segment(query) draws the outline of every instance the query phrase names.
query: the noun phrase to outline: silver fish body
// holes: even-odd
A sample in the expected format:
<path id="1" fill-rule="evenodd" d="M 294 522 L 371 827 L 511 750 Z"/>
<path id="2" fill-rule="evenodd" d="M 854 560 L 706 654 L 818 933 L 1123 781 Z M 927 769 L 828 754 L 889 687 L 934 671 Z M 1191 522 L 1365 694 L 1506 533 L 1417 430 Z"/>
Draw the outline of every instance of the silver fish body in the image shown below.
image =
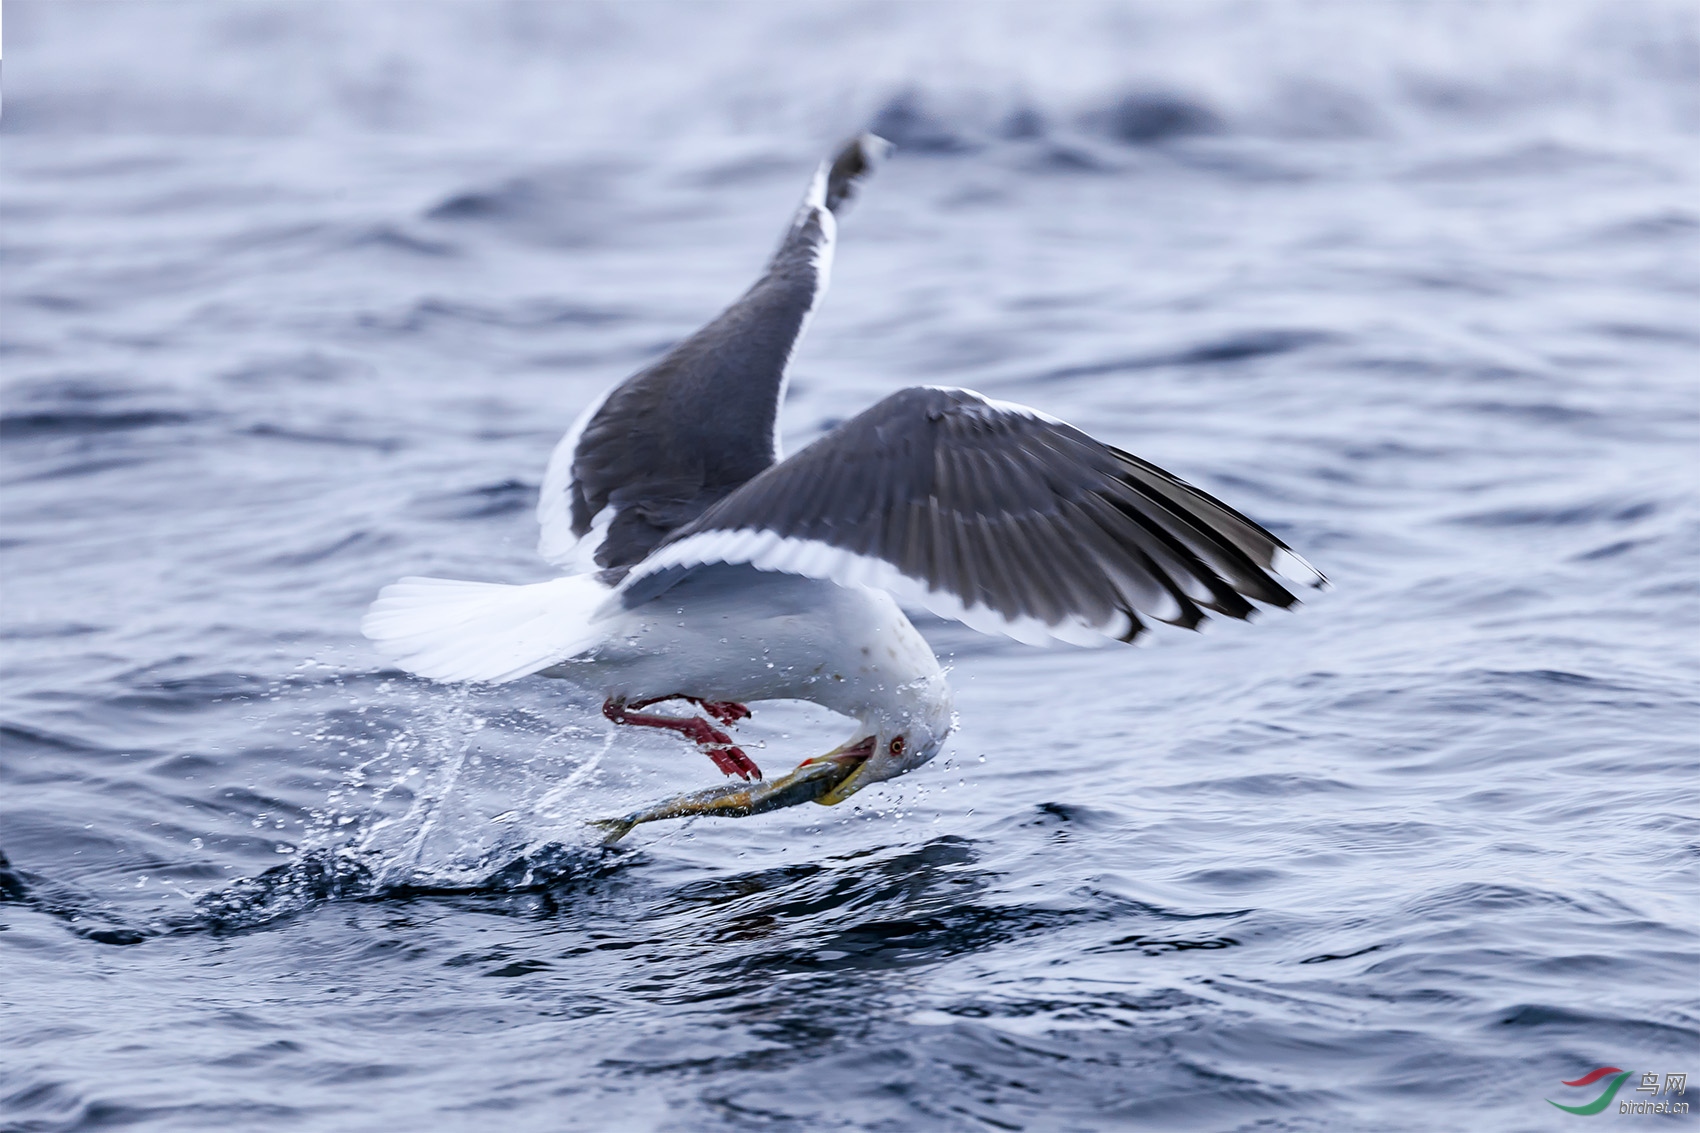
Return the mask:
<path id="1" fill-rule="evenodd" d="M 746 817 L 817 800 L 851 775 L 862 762 L 862 758 L 826 758 L 806 762 L 779 779 L 728 784 L 682 795 L 622 817 L 591 821 L 592 825 L 608 832 L 602 841 L 604 845 L 614 844 L 638 824 L 659 820 L 704 815 L 733 818 Z"/>

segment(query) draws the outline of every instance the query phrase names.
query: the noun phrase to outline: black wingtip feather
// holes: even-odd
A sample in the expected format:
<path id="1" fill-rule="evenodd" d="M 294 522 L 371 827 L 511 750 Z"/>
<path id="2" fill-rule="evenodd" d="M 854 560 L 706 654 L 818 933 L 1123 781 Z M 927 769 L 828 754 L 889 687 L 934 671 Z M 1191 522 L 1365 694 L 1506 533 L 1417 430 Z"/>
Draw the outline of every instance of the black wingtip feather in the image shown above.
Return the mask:
<path id="1" fill-rule="evenodd" d="M 1148 516 L 1128 500 L 1116 500 L 1117 507 L 1132 518 L 1154 521 L 1164 526 L 1173 525 L 1195 553 L 1205 560 L 1237 592 L 1247 598 L 1282 608 L 1290 607 L 1298 600 L 1257 562 L 1258 557 L 1268 561 L 1279 541 L 1237 513 L 1230 513 L 1252 531 L 1261 533 L 1269 541 L 1270 547 L 1246 546 L 1247 539 L 1209 520 L 1220 517 L 1189 509 L 1186 496 L 1154 489 L 1146 480 L 1130 477 L 1118 477 L 1118 483 L 1140 501 L 1153 505 L 1157 515 Z M 1215 503 L 1206 494 L 1199 492 L 1197 497 Z M 1176 484 L 1183 488 L 1190 487 L 1177 480 Z"/>
<path id="2" fill-rule="evenodd" d="M 893 148 L 892 143 L 872 133 L 863 133 L 845 144 L 835 157 L 829 171 L 825 196 L 826 207 L 836 215 L 843 204 L 853 198 L 857 184 Z"/>

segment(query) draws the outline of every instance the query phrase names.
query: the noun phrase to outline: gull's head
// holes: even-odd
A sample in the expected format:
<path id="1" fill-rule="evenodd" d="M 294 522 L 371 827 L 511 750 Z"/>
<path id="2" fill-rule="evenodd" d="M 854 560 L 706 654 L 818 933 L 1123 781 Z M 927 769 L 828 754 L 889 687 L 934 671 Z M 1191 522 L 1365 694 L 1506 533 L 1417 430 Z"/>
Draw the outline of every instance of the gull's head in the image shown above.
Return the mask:
<path id="1" fill-rule="evenodd" d="M 899 776 L 932 760 L 953 729 L 955 719 L 949 691 L 942 674 L 935 674 L 903 685 L 892 699 L 867 712 L 854 738 L 835 750 L 805 763 L 833 761 L 852 768 L 847 776 L 816 801 L 824 805 L 834 805 L 869 785 Z"/>

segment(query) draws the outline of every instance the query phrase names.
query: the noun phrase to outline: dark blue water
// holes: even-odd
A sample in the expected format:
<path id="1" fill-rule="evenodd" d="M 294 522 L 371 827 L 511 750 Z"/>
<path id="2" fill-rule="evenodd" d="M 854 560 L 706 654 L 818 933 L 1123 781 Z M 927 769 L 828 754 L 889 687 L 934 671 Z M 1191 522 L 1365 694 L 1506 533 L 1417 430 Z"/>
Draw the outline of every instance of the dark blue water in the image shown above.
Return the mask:
<path id="1" fill-rule="evenodd" d="M 1581 1121 L 1548 1106 L 1593 1096 L 1559 1084 L 1597 1067 L 1700 1073 L 1696 776 L 1700 417 L 1700 33 L 1692 4 L 1044 5 L 12 4 L 3 146 L 4 603 L 0 1119 L 16 1130 L 1552 1129 Z M 709 763 L 666 737 L 610 733 L 592 705 L 549 681 L 467 691 L 384 671 L 355 628 L 376 587 L 408 572 L 515 582 L 542 579 L 531 509 L 550 447 L 588 399 L 715 313 L 759 268 L 820 154 L 869 123 L 901 145 L 844 225 L 834 286 L 799 355 L 784 421 L 792 447 L 903 384 L 964 385 L 1057 414 L 1215 491 L 1283 535 L 1337 583 L 1301 610 L 1131 649 L 1042 651 L 922 622 L 952 670 L 962 728 L 938 762 L 837 808 L 643 828 L 616 852 L 596 848 L 583 822 L 713 781 Z M 819 709 L 775 705 L 741 728 L 776 769 L 843 738 Z"/>

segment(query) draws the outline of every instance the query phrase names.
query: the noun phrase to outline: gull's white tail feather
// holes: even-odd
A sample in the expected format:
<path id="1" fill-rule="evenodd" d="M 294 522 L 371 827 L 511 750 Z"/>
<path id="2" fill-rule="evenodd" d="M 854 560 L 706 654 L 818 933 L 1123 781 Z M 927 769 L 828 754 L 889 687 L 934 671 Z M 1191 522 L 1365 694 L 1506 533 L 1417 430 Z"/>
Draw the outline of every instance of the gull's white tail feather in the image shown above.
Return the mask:
<path id="1" fill-rule="evenodd" d="M 593 647 L 605 638 L 605 626 L 596 615 L 611 590 L 589 575 L 574 575 L 532 585 L 509 585 L 417 577 L 404 578 L 382 589 L 362 622 L 362 631 L 388 657 L 410 673 L 440 681 L 506 682 L 532 674 Z"/>

